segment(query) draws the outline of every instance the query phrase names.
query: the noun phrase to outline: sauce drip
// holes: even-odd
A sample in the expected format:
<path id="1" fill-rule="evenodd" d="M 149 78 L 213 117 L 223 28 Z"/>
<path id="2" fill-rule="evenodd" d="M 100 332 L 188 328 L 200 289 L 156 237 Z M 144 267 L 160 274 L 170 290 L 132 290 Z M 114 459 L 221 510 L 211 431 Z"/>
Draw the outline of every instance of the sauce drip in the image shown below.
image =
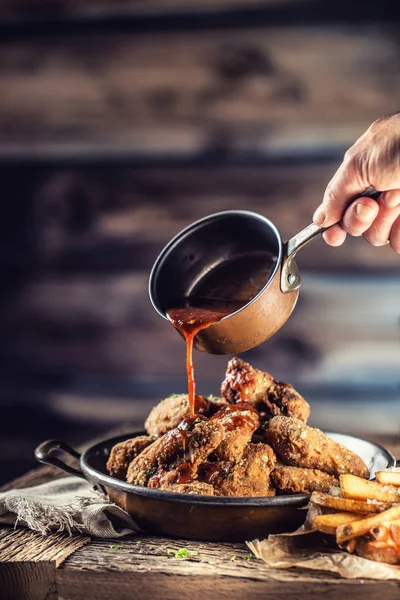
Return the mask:
<path id="1" fill-rule="evenodd" d="M 198 481 L 211 484 L 213 480 L 219 474 L 221 469 L 217 463 L 207 462 L 200 464 L 198 471 L 197 476 L 194 476 L 193 469 L 193 465 L 189 462 L 186 461 L 179 466 L 176 470 L 176 484 L 183 484 L 190 483 L 197 480 Z"/>
<path id="2" fill-rule="evenodd" d="M 193 341 L 196 335 L 202 330 L 217 322 L 229 314 L 235 312 L 242 304 L 222 302 L 218 303 L 214 302 L 215 306 L 206 307 L 186 306 L 179 308 L 169 309 L 166 314 L 174 327 L 181 331 L 186 341 L 186 368 L 188 380 L 188 393 L 191 415 L 193 418 L 200 410 L 198 399 L 202 397 L 196 396 L 196 389 L 194 377 L 193 356 Z"/>
<path id="3" fill-rule="evenodd" d="M 220 467 L 217 463 L 209 462 L 204 462 L 199 466 L 198 473 L 198 480 L 205 483 L 212 484 L 213 481 L 221 471 Z"/>
<path id="4" fill-rule="evenodd" d="M 186 447 L 187 433 L 192 427 L 195 423 L 201 420 L 207 421 L 208 419 L 201 412 L 207 412 L 209 404 L 207 400 L 200 396 L 195 397 L 196 402 L 196 406 L 197 412 L 196 414 L 186 418 L 180 422 L 177 428 L 179 431 L 182 440 L 182 444 L 184 452 L 186 451 Z"/>
<path id="5" fill-rule="evenodd" d="M 254 251 L 249 253 L 233 256 L 223 261 L 202 277 L 190 294 L 190 297 L 177 302 L 177 306 L 169 308 L 165 313 L 173 325 L 182 333 L 186 341 L 186 367 L 188 379 L 188 391 L 191 413 L 193 417 L 200 409 L 197 401 L 192 356 L 194 339 L 199 332 L 238 310 L 255 297 L 268 281 L 273 271 L 277 258 L 274 254 L 268 251 Z"/>
<path id="6" fill-rule="evenodd" d="M 193 466 L 192 464 L 188 462 L 183 462 L 176 470 L 177 475 L 176 482 L 178 484 L 183 484 L 192 482 L 194 480 L 193 473 Z"/>
<path id="7" fill-rule="evenodd" d="M 251 428 L 254 426 L 254 415 L 252 419 L 252 412 L 258 420 L 258 412 L 253 406 L 245 402 L 241 402 L 236 404 L 224 406 L 212 417 L 212 419 L 223 420 L 226 431 L 232 431 L 240 427 L 247 425 Z"/>

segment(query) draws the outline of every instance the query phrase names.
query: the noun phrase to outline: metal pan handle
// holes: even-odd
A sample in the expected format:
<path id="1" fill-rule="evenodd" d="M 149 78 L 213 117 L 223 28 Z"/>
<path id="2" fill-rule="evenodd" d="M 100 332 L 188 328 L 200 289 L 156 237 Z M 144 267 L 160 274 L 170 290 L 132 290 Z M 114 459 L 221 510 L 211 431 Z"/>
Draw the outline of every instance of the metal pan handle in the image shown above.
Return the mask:
<path id="1" fill-rule="evenodd" d="M 85 479 L 85 478 L 80 468 L 77 469 L 67 464 L 60 459 L 51 455 L 56 451 L 61 451 L 70 456 L 79 460 L 81 455 L 67 444 L 61 441 L 55 440 L 48 440 L 41 443 L 35 450 L 35 458 L 41 463 L 53 466 L 58 468 L 69 474 L 71 474 Z"/>
<path id="2" fill-rule="evenodd" d="M 281 289 L 283 293 L 289 293 L 299 288 L 301 283 L 300 274 L 296 263 L 294 259 L 298 251 L 302 248 L 318 235 L 329 229 L 326 227 L 320 227 L 312 223 L 292 237 L 284 246 L 284 259 L 281 272 Z M 381 193 L 371 186 L 358 197 L 363 197 L 367 196 L 372 198 L 378 200 Z"/>

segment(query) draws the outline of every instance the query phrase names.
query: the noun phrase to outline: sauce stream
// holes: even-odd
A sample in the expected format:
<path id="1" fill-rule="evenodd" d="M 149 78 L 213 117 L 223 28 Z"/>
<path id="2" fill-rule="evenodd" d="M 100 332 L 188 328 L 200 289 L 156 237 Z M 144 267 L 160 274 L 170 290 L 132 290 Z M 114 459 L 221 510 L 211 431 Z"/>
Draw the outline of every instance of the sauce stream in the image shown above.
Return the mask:
<path id="1" fill-rule="evenodd" d="M 165 313 L 171 322 L 183 335 L 186 341 L 186 367 L 188 379 L 188 391 L 191 413 L 193 417 L 199 410 L 196 401 L 196 393 L 192 355 L 194 339 L 199 332 L 238 310 L 254 298 L 268 281 L 276 263 L 276 256 L 267 251 L 257 251 L 235 256 L 222 262 L 205 275 L 194 288 L 189 297 L 177 302 L 177 306 L 169 308 Z"/>
<path id="2" fill-rule="evenodd" d="M 186 306 L 179 308 L 169 309 L 166 313 L 173 326 L 182 332 L 186 342 L 186 368 L 188 380 L 188 395 L 192 418 L 200 411 L 199 403 L 196 399 L 196 389 L 194 376 L 193 357 L 193 342 L 196 335 L 202 330 L 219 321 L 224 317 L 238 309 L 237 302 L 233 306 L 228 303 L 222 303 L 218 306 L 215 302 L 216 306 L 208 307 L 202 307 Z"/>

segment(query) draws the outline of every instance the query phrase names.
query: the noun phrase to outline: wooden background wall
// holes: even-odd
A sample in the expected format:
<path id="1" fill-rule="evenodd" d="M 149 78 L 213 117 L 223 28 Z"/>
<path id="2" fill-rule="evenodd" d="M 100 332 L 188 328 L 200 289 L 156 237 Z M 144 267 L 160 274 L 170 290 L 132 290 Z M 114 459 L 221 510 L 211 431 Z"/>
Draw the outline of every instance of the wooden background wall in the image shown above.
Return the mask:
<path id="1" fill-rule="evenodd" d="M 189 222 L 218 210 L 244 208 L 262 213 L 277 223 L 284 240 L 306 226 L 345 150 L 376 117 L 400 110 L 400 13 L 394 1 L 364 1 L 361 15 L 358 3 L 311 0 L 119 0 L 35 0 L 0 2 L 0 266 L 2 274 L 0 325 L 1 402 L 5 413 L 0 449 L 9 448 L 16 422 L 21 432 L 21 415 L 32 420 L 12 448 L 23 458 L 33 450 L 31 445 L 68 427 L 84 436 L 90 428 L 133 417 L 139 422 L 153 401 L 164 394 L 184 389 L 184 347 L 179 337 L 151 308 L 146 291 L 149 268 L 165 243 Z M 311 399 L 315 423 L 337 429 L 398 431 L 400 423 L 399 384 L 399 257 L 387 248 L 372 248 L 360 239 L 351 239 L 340 249 L 331 249 L 318 239 L 300 253 L 299 262 L 304 278 L 299 306 L 281 333 L 247 355 L 250 362 L 294 383 Z M 195 354 L 199 392 L 217 393 L 227 359 Z"/>

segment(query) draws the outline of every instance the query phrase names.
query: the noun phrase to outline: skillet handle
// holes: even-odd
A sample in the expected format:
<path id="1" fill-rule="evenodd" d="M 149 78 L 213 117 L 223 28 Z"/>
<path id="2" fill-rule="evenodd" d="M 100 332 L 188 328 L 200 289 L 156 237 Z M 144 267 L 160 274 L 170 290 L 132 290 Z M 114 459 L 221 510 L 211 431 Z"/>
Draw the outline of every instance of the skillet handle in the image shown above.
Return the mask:
<path id="1" fill-rule="evenodd" d="M 296 263 L 294 259 L 298 251 L 314 238 L 328 229 L 328 227 L 320 227 L 312 223 L 306 227 L 290 239 L 284 246 L 284 256 L 281 273 L 281 292 L 288 293 L 297 290 L 300 286 L 301 280 L 299 271 Z M 358 197 L 363 197 L 367 196 L 377 200 L 381 194 L 371 186 Z"/>
<path id="2" fill-rule="evenodd" d="M 85 479 L 85 478 L 80 468 L 77 469 L 67 464 L 60 459 L 52 455 L 55 451 L 60 450 L 66 454 L 76 459 L 80 459 L 80 454 L 64 442 L 56 440 L 48 440 L 41 443 L 35 450 L 35 458 L 41 463 L 57 467 L 65 472 L 79 477 Z"/>

